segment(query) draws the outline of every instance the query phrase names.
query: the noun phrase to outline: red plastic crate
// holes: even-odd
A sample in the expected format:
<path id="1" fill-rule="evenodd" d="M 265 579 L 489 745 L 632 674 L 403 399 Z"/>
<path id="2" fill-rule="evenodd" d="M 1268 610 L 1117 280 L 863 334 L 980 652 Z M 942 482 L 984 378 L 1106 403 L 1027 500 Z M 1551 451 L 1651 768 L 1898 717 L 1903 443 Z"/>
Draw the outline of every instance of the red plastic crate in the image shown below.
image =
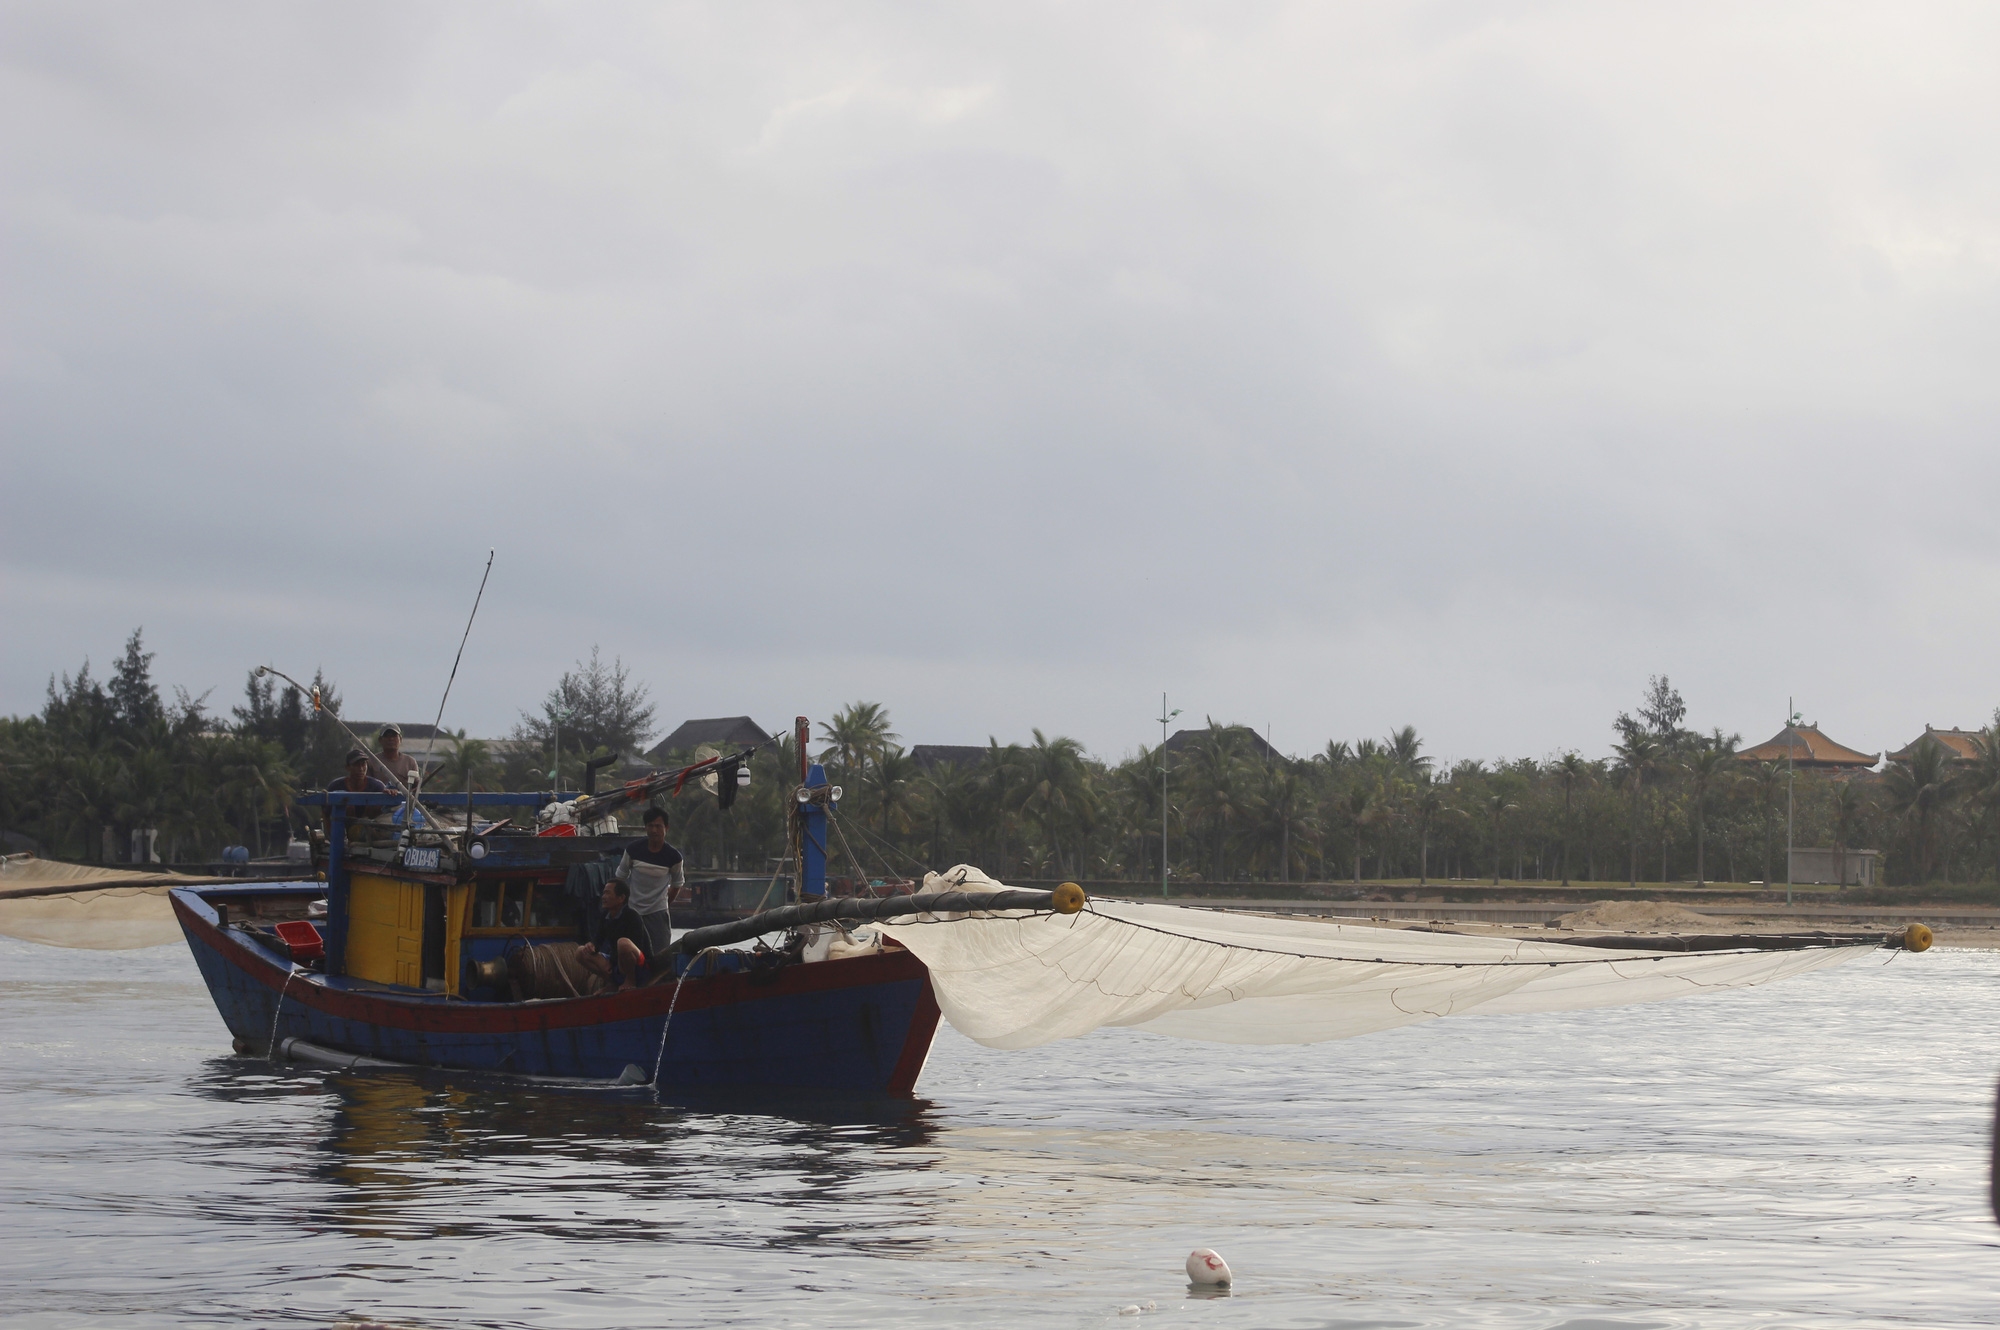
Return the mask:
<path id="1" fill-rule="evenodd" d="M 324 943 L 319 929 L 310 921 L 286 921 L 275 924 L 274 931 L 286 944 L 292 959 L 298 961 L 322 959 L 324 955 Z"/>

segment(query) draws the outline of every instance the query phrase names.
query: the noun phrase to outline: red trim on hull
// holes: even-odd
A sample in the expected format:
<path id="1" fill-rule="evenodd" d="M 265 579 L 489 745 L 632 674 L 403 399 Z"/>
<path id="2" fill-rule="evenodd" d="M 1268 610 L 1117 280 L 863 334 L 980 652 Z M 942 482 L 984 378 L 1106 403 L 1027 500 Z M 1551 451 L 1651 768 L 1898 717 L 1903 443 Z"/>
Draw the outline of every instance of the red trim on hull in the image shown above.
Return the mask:
<path id="1" fill-rule="evenodd" d="M 897 1097 L 909 1097 L 926 1062 L 941 1013 L 926 969 L 921 991 L 899 1059 L 886 1088 L 887 1094 Z"/>
<path id="2" fill-rule="evenodd" d="M 198 936 L 227 961 L 268 988 L 337 1018 L 404 1030 L 447 1033 L 517 1033 L 597 1025 L 663 1014 L 674 1000 L 675 984 L 666 982 L 626 992 L 528 1003 L 469 1003 L 331 988 L 320 975 L 299 976 L 253 951 L 246 943 L 202 917 L 182 899 L 183 887 L 169 893 L 177 916 L 187 931 Z M 935 1029 L 938 1014 L 925 967 L 913 954 L 899 949 L 870 956 L 791 966 L 763 974 L 728 974 L 685 980 L 673 1009 L 682 1012 L 778 997 L 921 979 L 924 994 L 894 1075 L 900 1083 L 907 1062 L 912 1083 Z"/>

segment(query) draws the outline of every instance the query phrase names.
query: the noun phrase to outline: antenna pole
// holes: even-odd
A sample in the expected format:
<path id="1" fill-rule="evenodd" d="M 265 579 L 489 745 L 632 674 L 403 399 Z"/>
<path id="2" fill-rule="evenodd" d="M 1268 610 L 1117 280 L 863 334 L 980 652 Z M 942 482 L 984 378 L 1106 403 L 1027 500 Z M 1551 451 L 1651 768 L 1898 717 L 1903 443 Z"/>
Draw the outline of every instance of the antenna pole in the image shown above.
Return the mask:
<path id="1" fill-rule="evenodd" d="M 1792 906 L 1795 809 L 1794 791 L 1795 787 L 1794 753 L 1797 717 L 1795 699 L 1788 697 L 1787 741 L 1787 897 L 1786 901 L 1788 909 Z"/>
<path id="2" fill-rule="evenodd" d="M 1169 896 L 1168 841 L 1168 796 L 1166 758 L 1164 749 L 1168 736 L 1167 695 L 1163 690 L 1162 699 L 1162 744 L 1160 757 L 1162 784 L 1162 896 L 1165 901 Z"/>
<path id="3" fill-rule="evenodd" d="M 483 591 L 490 573 L 495 551 L 490 546 L 489 555 L 468 621 L 461 640 L 434 722 L 432 732 L 426 743 L 426 764 L 433 754 L 436 735 L 449 694 L 467 642 L 472 625 L 483 596 Z M 470 815 L 468 803 L 468 820 Z"/>

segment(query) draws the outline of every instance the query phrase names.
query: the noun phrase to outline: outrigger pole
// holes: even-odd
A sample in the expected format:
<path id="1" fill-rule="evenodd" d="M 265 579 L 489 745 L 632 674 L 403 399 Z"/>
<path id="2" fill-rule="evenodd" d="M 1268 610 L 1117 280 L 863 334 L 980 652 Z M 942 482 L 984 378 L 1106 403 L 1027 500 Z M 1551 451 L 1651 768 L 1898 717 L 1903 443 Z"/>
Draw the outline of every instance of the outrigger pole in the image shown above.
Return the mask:
<path id="1" fill-rule="evenodd" d="M 691 776 L 712 770 L 718 771 L 718 779 L 734 783 L 737 771 L 746 764 L 756 752 L 775 740 L 768 739 L 727 756 L 720 755 L 678 768 L 658 771 L 626 783 L 618 789 L 598 795 L 589 795 L 574 801 L 573 816 L 578 824 L 598 821 L 628 804 L 645 801 L 660 793 L 678 794 Z"/>
<path id="2" fill-rule="evenodd" d="M 876 898 L 857 897 L 831 898 L 784 906 L 741 919 L 688 931 L 675 941 L 672 950 L 688 954 L 803 925 L 826 922 L 853 923 L 914 915 L 1003 910 L 1023 910 L 1074 915 L 1088 903 L 1086 893 L 1075 883 L 1063 883 L 1052 891 L 1010 887 L 994 891 L 940 891 Z"/>

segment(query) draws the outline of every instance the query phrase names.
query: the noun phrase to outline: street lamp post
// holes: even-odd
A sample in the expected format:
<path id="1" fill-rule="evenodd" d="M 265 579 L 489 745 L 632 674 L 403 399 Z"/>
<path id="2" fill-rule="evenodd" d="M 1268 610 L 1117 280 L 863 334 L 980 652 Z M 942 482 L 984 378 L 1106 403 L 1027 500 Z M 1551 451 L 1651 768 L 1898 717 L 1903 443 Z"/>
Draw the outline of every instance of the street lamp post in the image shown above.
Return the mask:
<path id="1" fill-rule="evenodd" d="M 1788 698 L 1787 748 L 1787 905 L 1789 910 L 1793 901 L 1793 849 L 1795 821 L 1794 816 L 1795 807 L 1794 792 L 1795 782 L 1794 753 L 1796 731 L 1800 718 L 1795 708 L 1795 699 Z"/>
<path id="2" fill-rule="evenodd" d="M 1162 787 L 1162 896 L 1164 901 L 1169 895 L 1167 774 L 1167 768 L 1164 750 L 1168 737 L 1168 724 L 1181 713 L 1181 709 L 1167 710 L 1167 694 L 1162 692 L 1162 714 L 1159 720 L 1162 726 L 1162 744 L 1158 754 L 1160 763 Z"/>
<path id="3" fill-rule="evenodd" d="M 560 728 L 562 723 L 571 713 L 569 707 L 558 705 L 551 708 L 553 724 L 553 744 L 552 767 L 550 774 L 551 791 L 560 794 Z"/>

